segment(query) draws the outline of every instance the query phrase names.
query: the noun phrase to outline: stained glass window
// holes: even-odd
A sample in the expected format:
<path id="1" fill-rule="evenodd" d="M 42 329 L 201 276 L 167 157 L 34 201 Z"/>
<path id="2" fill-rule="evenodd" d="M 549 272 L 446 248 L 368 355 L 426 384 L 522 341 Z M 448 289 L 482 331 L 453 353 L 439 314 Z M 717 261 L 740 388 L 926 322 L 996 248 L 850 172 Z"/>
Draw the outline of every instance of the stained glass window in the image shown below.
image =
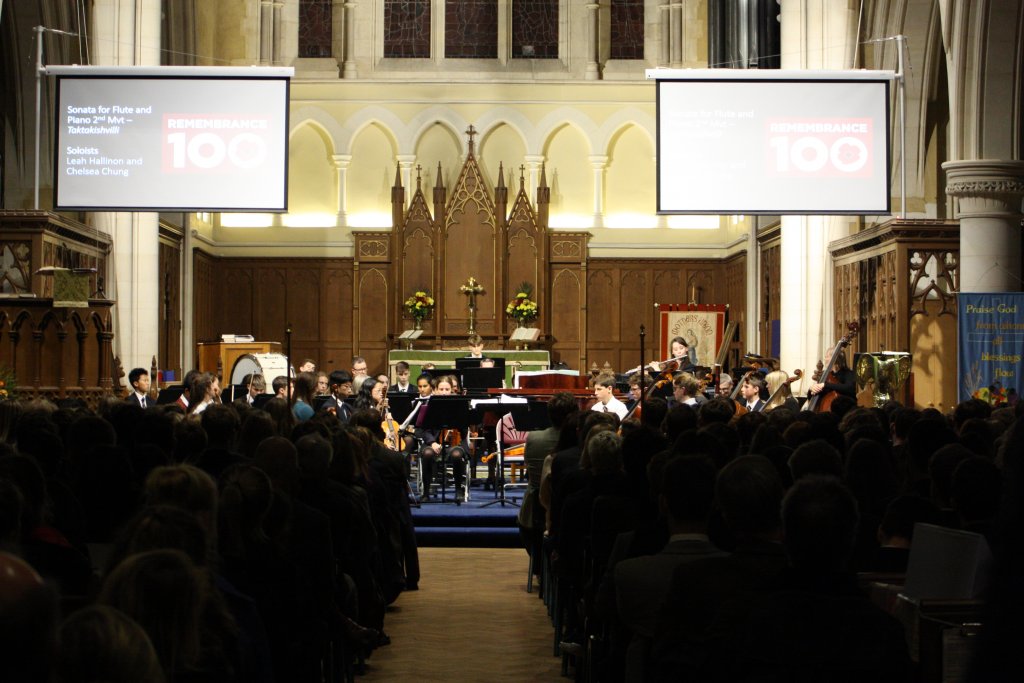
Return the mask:
<path id="1" fill-rule="evenodd" d="M 558 58 L 558 0 L 514 0 L 512 4 L 512 58 Z"/>
<path id="2" fill-rule="evenodd" d="M 644 59 L 644 0 L 612 0 L 611 7 L 611 59 Z"/>
<path id="3" fill-rule="evenodd" d="M 299 57 L 321 58 L 332 56 L 332 0 L 301 0 L 299 7 Z"/>
<path id="4" fill-rule="evenodd" d="M 384 58 L 430 58 L 431 13 L 430 0 L 384 0 Z"/>
<path id="5" fill-rule="evenodd" d="M 497 0 L 445 0 L 445 58 L 479 58 L 492 59 L 497 58 L 498 18 Z"/>

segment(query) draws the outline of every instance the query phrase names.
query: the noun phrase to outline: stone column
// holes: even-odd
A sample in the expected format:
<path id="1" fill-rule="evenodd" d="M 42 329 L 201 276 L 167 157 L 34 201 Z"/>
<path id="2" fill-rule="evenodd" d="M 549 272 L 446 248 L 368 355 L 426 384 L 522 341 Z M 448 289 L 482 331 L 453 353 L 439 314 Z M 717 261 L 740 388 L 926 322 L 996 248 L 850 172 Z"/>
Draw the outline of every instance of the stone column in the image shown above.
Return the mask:
<path id="1" fill-rule="evenodd" d="M 527 184 L 527 193 L 532 202 L 536 202 L 536 191 L 539 184 L 540 172 L 542 166 L 545 159 L 544 155 L 524 155 L 524 161 L 528 171 Z"/>
<path id="2" fill-rule="evenodd" d="M 682 41 L 683 35 L 682 22 L 683 8 L 681 0 L 672 2 L 670 10 L 670 29 L 671 45 L 670 64 L 671 68 L 682 68 L 683 64 L 682 55 Z"/>
<path id="3" fill-rule="evenodd" d="M 835 341 L 834 296 L 834 275 L 828 246 L 831 241 L 849 235 L 851 218 L 839 216 L 782 216 L 781 221 L 781 256 L 782 270 L 780 286 L 781 328 L 780 366 L 788 371 L 814 364 Z M 857 28 L 857 13 L 847 0 L 795 0 L 781 4 L 781 48 L 783 69 L 851 69 L 854 65 L 852 60 Z M 799 386 L 793 385 L 794 393 L 806 391 L 810 384 L 810 372 Z"/>
<path id="4" fill-rule="evenodd" d="M 670 63 L 671 33 L 671 7 L 668 3 L 658 6 L 659 13 L 660 43 L 658 65 L 660 67 L 668 67 Z"/>
<path id="5" fill-rule="evenodd" d="M 588 40 L 587 49 L 588 59 L 585 72 L 585 80 L 596 80 L 600 79 L 599 52 L 599 14 L 600 4 L 596 2 L 592 2 L 585 5 L 587 12 Z"/>
<path id="6" fill-rule="evenodd" d="M 590 155 L 588 160 L 593 170 L 593 185 L 594 197 L 593 206 L 594 210 L 593 223 L 593 227 L 603 227 L 604 223 L 604 173 L 609 157 L 604 155 Z"/>
<path id="7" fill-rule="evenodd" d="M 1022 202 L 1024 195 L 1024 161 L 972 160 L 946 162 L 942 164 L 947 174 L 946 194 L 958 199 L 960 226 L 960 254 L 959 287 L 961 292 L 1022 292 L 1021 236 Z"/>
<path id="8" fill-rule="evenodd" d="M 357 74 L 356 63 L 354 57 L 355 25 L 356 21 L 355 12 L 357 4 L 353 2 L 345 2 L 344 7 L 345 11 L 344 16 L 345 33 L 344 48 L 344 60 L 343 64 L 342 77 L 346 79 L 350 79 L 357 78 Z"/>
<path id="9" fill-rule="evenodd" d="M 347 226 L 347 169 L 350 164 L 352 159 L 352 155 L 332 155 L 331 160 L 337 172 L 337 220 L 339 226 Z"/>
<path id="10" fill-rule="evenodd" d="M 400 155 L 395 156 L 400 168 L 402 183 L 407 192 L 407 199 L 410 200 L 414 191 L 413 186 L 414 184 L 412 174 L 414 166 L 416 162 L 416 155 L 412 154 Z"/>
<path id="11" fill-rule="evenodd" d="M 117 302 L 112 311 L 114 329 L 113 354 L 119 358 L 126 372 L 135 367 L 150 368 L 153 357 L 157 355 L 160 324 L 160 303 L 158 213 L 97 212 L 90 215 L 91 225 L 112 237 L 112 253 L 108 260 L 107 295 Z M 110 66 L 142 65 L 151 66 L 160 64 L 161 16 L 161 0 L 96 0 L 92 17 L 93 62 L 97 65 Z M 189 317 L 192 311 L 189 305 L 184 314 Z M 190 351 L 185 348 L 186 359 L 191 357 Z M 183 258 L 190 259 L 192 253 L 185 253 Z"/>

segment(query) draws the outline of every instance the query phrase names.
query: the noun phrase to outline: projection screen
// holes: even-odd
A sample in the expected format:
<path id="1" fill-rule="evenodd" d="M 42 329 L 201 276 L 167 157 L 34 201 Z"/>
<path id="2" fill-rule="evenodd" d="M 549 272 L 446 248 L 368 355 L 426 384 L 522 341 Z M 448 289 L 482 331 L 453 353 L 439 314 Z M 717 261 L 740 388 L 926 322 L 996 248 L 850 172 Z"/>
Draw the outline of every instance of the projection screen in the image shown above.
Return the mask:
<path id="1" fill-rule="evenodd" d="M 889 97 L 892 72 L 838 71 L 716 70 L 648 70 L 648 78 L 657 81 L 657 212 L 664 214 L 883 214 L 890 213 Z"/>
<path id="2" fill-rule="evenodd" d="M 240 67 L 235 68 L 169 67 L 51 67 L 46 71 L 56 76 L 56 105 L 54 182 L 55 206 L 59 210 L 232 211 L 282 212 L 287 210 L 288 100 L 291 68 Z"/>

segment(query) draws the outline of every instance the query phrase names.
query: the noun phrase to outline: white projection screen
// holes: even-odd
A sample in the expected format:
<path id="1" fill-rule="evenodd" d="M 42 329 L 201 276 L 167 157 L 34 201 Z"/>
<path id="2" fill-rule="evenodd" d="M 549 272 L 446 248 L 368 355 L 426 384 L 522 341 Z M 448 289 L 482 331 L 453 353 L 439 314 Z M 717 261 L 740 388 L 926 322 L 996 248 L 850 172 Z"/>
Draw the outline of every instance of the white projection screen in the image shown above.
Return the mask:
<path id="1" fill-rule="evenodd" d="M 718 70 L 649 70 L 648 78 L 657 80 L 657 212 L 663 214 L 886 214 L 890 212 L 889 99 L 892 72 L 839 71 L 819 72 Z"/>
<path id="2" fill-rule="evenodd" d="M 55 207 L 60 210 L 282 212 L 287 210 L 288 108 L 291 68 L 238 67 L 234 68 L 174 67 L 50 67 L 47 72 L 56 76 L 56 102 L 54 180 Z"/>

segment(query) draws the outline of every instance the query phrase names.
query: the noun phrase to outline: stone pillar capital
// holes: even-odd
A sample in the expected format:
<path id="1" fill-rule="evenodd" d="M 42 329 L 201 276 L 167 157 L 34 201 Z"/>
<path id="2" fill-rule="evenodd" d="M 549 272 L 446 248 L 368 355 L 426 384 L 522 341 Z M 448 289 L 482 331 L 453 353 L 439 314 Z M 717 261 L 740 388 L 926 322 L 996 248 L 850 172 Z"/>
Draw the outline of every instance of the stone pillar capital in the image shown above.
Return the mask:
<path id="1" fill-rule="evenodd" d="M 347 169 L 353 157 L 349 154 L 335 154 L 330 157 L 332 163 L 336 169 Z"/>
<path id="2" fill-rule="evenodd" d="M 1024 161 L 984 160 L 946 161 L 941 165 L 947 174 L 946 195 L 957 197 L 959 201 L 959 214 L 960 218 L 991 217 L 1012 217 L 1021 215 L 1021 203 L 1024 196 Z"/>

